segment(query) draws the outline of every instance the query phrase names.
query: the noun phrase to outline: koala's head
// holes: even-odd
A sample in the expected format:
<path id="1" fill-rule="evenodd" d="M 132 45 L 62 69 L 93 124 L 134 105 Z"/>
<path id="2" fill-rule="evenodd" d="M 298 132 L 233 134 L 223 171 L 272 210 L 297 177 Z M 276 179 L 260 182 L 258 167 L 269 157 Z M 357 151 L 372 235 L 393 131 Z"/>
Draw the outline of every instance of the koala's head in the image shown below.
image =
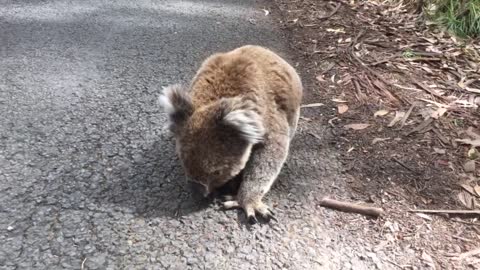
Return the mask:
<path id="1" fill-rule="evenodd" d="M 160 104 L 168 115 L 170 131 L 174 134 L 176 142 L 176 151 L 189 178 L 205 187 L 205 195 L 224 184 L 240 173 L 247 163 L 253 145 L 261 142 L 265 133 L 263 123 L 254 103 L 237 97 L 220 99 L 205 106 L 195 107 L 186 89 L 179 85 L 173 85 L 165 88 L 159 99 Z"/>

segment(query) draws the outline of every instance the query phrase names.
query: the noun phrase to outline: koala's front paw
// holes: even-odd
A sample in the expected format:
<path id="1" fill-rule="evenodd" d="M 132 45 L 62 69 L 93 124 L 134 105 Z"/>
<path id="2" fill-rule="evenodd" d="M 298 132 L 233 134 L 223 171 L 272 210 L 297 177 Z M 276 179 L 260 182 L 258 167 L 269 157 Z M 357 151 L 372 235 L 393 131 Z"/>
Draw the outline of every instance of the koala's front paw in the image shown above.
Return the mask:
<path id="1" fill-rule="evenodd" d="M 260 200 L 255 201 L 253 202 L 249 202 L 242 204 L 234 197 L 226 196 L 223 205 L 225 209 L 242 208 L 245 212 L 247 217 L 247 221 L 251 224 L 259 223 L 255 214 L 258 213 L 261 217 L 267 221 L 271 219 L 278 221 L 274 216 L 274 212 L 266 205 Z"/>

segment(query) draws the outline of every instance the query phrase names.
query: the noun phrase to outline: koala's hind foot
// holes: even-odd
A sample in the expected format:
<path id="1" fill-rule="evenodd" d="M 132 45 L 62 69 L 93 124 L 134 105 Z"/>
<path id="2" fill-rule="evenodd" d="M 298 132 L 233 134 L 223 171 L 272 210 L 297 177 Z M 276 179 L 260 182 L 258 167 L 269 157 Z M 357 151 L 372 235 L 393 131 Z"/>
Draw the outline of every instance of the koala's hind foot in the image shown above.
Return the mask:
<path id="1" fill-rule="evenodd" d="M 241 204 L 235 197 L 231 196 L 225 196 L 224 199 L 223 205 L 225 209 L 231 209 L 242 208 L 245 212 L 247 217 L 247 221 L 251 224 L 259 223 L 255 215 L 258 214 L 264 219 L 268 221 L 272 219 L 278 222 L 273 211 L 265 204 L 260 200 L 255 201 L 251 201 Z"/>

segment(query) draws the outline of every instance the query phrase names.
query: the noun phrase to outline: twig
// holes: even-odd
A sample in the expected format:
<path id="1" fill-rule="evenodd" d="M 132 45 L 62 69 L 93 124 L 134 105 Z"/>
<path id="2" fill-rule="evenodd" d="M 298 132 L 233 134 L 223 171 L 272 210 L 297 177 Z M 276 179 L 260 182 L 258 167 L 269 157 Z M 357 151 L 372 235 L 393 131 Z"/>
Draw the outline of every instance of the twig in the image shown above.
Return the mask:
<path id="1" fill-rule="evenodd" d="M 322 138 L 318 135 L 312 132 L 310 132 L 306 133 L 316 138 L 317 139 L 322 140 Z"/>
<path id="2" fill-rule="evenodd" d="M 427 128 L 433 121 L 433 118 L 429 118 L 423 122 L 419 125 L 413 129 L 405 133 L 405 136 L 408 136 L 414 133 L 419 132 L 421 133 L 422 131 L 423 130 Z"/>
<path id="3" fill-rule="evenodd" d="M 395 157 L 392 157 L 392 160 L 396 162 L 403 167 L 408 170 L 418 175 L 421 174 L 415 170 L 411 168 L 401 161 Z"/>
<path id="4" fill-rule="evenodd" d="M 412 76 L 410 76 L 410 78 L 414 83 L 415 84 L 428 93 L 442 100 L 443 101 L 445 101 L 445 97 L 441 96 L 441 95 L 425 86 L 417 80 Z M 406 75 L 406 74 L 404 71 L 403 73 Z"/>
<path id="5" fill-rule="evenodd" d="M 353 83 L 357 93 L 356 95 L 358 100 L 363 103 L 366 99 L 366 95 L 361 91 L 361 88 L 358 81 L 356 80 L 358 79 L 352 79 Z"/>
<path id="6" fill-rule="evenodd" d="M 473 242 L 473 240 L 465 238 L 458 236 L 452 236 L 452 238 L 459 240 L 461 240 L 467 242 Z"/>
<path id="7" fill-rule="evenodd" d="M 321 16 L 317 19 L 324 20 L 322 19 L 327 19 L 331 17 L 338 12 L 339 8 L 341 7 L 341 3 L 339 1 L 335 6 L 333 11 L 331 11 L 328 15 L 322 16 Z"/>
<path id="8" fill-rule="evenodd" d="M 346 212 L 352 212 L 375 217 L 378 217 L 384 213 L 383 209 L 380 208 L 361 205 L 347 202 L 343 202 L 328 198 L 324 198 L 320 203 L 320 205 L 326 207 Z"/>
<path id="9" fill-rule="evenodd" d="M 349 54 L 364 68 L 371 74 L 375 76 L 378 80 L 386 85 L 393 85 L 393 84 L 384 79 L 382 76 L 372 69 L 366 64 L 354 53 L 353 49 L 359 38 L 364 35 L 365 31 L 363 28 L 357 35 L 350 45 Z M 404 100 L 403 100 L 388 90 L 384 87 L 378 84 L 375 84 L 378 88 L 384 92 L 390 98 L 396 103 L 401 103 L 406 101 Z"/>
<path id="10" fill-rule="evenodd" d="M 427 57 L 415 57 L 411 58 L 407 58 L 403 60 L 407 62 L 426 61 L 426 62 L 433 61 L 442 61 L 442 59 L 441 58 Z"/>
<path id="11" fill-rule="evenodd" d="M 324 104 L 322 103 L 311 103 L 313 104 L 309 104 L 301 105 L 301 108 L 305 108 L 318 107 L 324 106 Z"/>
<path id="12" fill-rule="evenodd" d="M 405 269 L 406 267 L 410 267 L 410 265 L 403 265 L 403 266 L 396 263 L 388 259 L 384 260 L 392 264 L 393 265 L 394 265 L 400 268 L 401 269 Z"/>
<path id="13" fill-rule="evenodd" d="M 452 210 L 440 209 L 436 210 L 432 209 L 415 209 L 413 210 L 409 210 L 409 212 L 420 213 L 442 214 L 455 214 L 474 215 L 480 215 L 480 210 Z"/>
<path id="14" fill-rule="evenodd" d="M 478 254 L 480 254 L 480 248 L 479 248 L 466 252 L 462 253 L 457 257 L 461 260 L 462 260 L 469 257 L 474 256 Z"/>
<path id="15" fill-rule="evenodd" d="M 406 124 L 406 120 L 407 121 L 415 106 L 415 104 L 412 104 L 408 111 L 407 112 L 401 120 L 400 123 L 401 123 L 400 128 L 401 128 Z"/>
<path id="16" fill-rule="evenodd" d="M 87 258 L 85 257 L 81 264 L 81 270 L 85 269 L 84 268 L 84 265 Z"/>
<path id="17" fill-rule="evenodd" d="M 465 221 L 456 219 L 451 219 L 452 221 L 460 223 L 467 225 L 478 226 L 480 226 L 480 223 L 476 223 L 470 222 Z"/>
<path id="18" fill-rule="evenodd" d="M 401 55 L 396 54 L 391 56 L 390 56 L 386 58 L 369 64 L 369 66 L 375 66 L 383 63 L 390 62 L 390 61 L 395 59 L 399 57 Z"/>

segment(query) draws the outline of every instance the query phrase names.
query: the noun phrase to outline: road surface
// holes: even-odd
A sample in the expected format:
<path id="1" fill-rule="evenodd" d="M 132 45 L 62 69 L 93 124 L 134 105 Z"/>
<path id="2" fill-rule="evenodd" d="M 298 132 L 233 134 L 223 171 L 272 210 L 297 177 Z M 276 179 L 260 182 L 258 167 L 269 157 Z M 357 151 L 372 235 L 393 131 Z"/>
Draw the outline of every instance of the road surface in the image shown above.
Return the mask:
<path id="1" fill-rule="evenodd" d="M 265 201 L 276 208 L 278 221 L 267 225 L 246 226 L 242 212 L 223 211 L 217 206 L 200 199 L 185 186 L 181 168 L 174 154 L 172 137 L 164 130 L 165 116 L 155 103 L 161 87 L 171 83 L 188 81 L 202 60 L 213 52 L 229 50 L 245 44 L 256 44 L 270 47 L 291 60 L 287 35 L 276 28 L 272 13 L 265 17 L 262 2 L 228 0 L 192 1 L 128 0 L 114 1 L 101 0 L 73 1 L 61 0 L 27 1 L 1 0 L 0 8 L 0 269 L 296 269 L 351 269 L 367 269 L 375 263 L 360 240 L 348 241 L 330 225 L 329 218 L 335 213 L 317 208 L 318 200 L 326 193 L 341 190 L 340 169 L 332 153 L 316 138 L 310 135 L 314 131 L 319 139 L 328 136 L 324 128 L 302 121 L 287 164 Z"/>

